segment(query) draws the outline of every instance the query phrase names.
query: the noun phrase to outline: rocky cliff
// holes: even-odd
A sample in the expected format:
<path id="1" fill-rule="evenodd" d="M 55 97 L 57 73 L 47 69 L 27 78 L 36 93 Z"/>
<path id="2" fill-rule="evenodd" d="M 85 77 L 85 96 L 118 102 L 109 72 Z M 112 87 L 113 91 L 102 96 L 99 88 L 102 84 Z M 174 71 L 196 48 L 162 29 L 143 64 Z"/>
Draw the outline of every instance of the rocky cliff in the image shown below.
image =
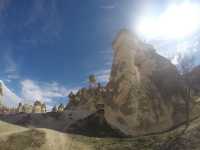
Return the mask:
<path id="1" fill-rule="evenodd" d="M 126 30 L 122 30 L 113 43 L 114 55 L 110 81 L 108 84 L 107 88 L 110 92 L 107 98 L 106 103 L 108 106 L 105 111 L 107 120 L 114 126 L 118 128 L 125 133 L 135 136 L 155 132 L 159 132 L 173 127 L 184 121 L 186 117 L 186 107 L 183 95 L 184 91 L 181 78 L 175 66 L 170 61 L 156 53 L 153 47 L 140 41 L 134 34 Z"/>

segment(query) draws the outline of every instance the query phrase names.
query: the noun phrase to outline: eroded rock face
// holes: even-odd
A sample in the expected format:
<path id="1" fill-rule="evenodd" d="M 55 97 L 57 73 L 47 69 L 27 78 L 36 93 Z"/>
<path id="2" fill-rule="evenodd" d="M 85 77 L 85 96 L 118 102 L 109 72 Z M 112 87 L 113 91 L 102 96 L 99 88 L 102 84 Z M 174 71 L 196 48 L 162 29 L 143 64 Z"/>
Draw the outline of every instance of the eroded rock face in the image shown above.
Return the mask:
<path id="1" fill-rule="evenodd" d="M 184 92 L 180 76 L 175 66 L 170 61 L 156 53 L 153 47 L 142 42 L 132 33 L 126 30 L 122 30 L 113 43 L 114 55 L 110 81 L 108 84 L 107 88 L 110 92 L 106 101 L 109 107 L 106 110 L 106 119 L 114 126 L 115 126 L 125 133 L 134 136 L 155 132 L 159 132 L 170 128 L 184 121 L 186 117 L 185 102 L 182 96 Z"/>

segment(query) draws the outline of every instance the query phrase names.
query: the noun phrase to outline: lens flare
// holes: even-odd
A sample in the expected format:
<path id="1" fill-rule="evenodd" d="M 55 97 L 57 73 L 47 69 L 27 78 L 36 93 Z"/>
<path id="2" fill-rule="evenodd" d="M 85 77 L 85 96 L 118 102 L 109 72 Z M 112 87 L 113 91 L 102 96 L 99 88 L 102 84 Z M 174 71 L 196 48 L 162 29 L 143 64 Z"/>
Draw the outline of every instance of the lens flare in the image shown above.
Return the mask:
<path id="1" fill-rule="evenodd" d="M 189 36 L 195 33 L 200 27 L 200 6 L 196 4 L 188 2 L 184 2 L 186 3 L 178 4 L 174 4 L 169 6 L 163 13 L 158 16 L 144 16 L 140 17 L 136 26 L 136 32 L 147 39 L 154 39 L 158 38 L 167 39 L 181 39 Z"/>

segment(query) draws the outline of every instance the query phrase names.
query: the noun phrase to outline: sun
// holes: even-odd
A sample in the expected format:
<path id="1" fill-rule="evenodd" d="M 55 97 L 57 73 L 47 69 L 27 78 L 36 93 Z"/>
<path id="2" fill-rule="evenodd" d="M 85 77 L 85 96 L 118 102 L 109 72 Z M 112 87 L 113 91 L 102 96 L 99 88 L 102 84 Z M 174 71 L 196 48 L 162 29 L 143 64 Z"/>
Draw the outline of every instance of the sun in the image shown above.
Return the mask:
<path id="1" fill-rule="evenodd" d="M 181 39 L 189 36 L 195 33 L 200 27 L 200 8 L 199 4 L 197 4 L 189 2 L 185 2 L 181 4 L 171 4 L 164 12 L 157 16 L 141 16 L 138 20 L 136 27 L 136 32 L 147 39 L 154 39 L 158 38 L 165 39 Z"/>

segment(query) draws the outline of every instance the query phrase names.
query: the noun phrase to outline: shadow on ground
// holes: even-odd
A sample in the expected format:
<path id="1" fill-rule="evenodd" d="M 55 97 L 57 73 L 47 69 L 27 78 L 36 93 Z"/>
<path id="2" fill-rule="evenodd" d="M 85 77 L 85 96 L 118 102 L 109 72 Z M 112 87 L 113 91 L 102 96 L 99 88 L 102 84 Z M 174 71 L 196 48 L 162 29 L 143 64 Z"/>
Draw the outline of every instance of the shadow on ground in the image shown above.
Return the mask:
<path id="1" fill-rule="evenodd" d="M 111 126 L 106 120 L 104 116 L 104 113 L 100 112 L 101 113 L 98 112 L 91 114 L 86 113 L 84 117 L 76 114 L 78 113 L 76 112 L 71 111 L 67 113 L 51 112 L 43 114 L 27 114 L 23 113 L 17 114 L 4 115 L 0 115 L 0 120 L 6 122 L 17 125 L 30 128 L 43 128 L 50 129 L 65 133 L 75 134 L 87 136 L 92 137 L 112 137 L 123 138 L 128 137 L 125 135 L 119 130 Z"/>

